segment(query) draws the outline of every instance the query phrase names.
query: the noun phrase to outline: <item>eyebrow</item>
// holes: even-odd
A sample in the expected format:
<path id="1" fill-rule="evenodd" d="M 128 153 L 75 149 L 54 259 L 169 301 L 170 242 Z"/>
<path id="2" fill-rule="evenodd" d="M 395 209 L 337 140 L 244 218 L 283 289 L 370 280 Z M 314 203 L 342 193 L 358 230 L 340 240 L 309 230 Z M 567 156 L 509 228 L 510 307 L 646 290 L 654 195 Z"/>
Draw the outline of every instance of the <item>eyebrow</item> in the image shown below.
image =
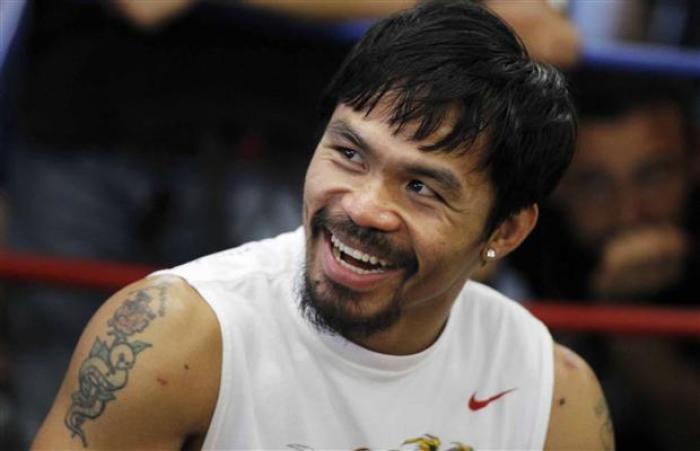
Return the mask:
<path id="1" fill-rule="evenodd" d="M 458 192 L 462 189 L 462 184 L 459 179 L 453 172 L 446 169 L 430 167 L 416 164 L 410 164 L 401 168 L 406 172 L 412 176 L 431 179 L 442 186 L 446 190 Z M 358 132 L 351 127 L 348 123 L 341 119 L 336 119 L 329 124 L 328 129 L 332 134 L 339 135 L 358 147 L 365 152 L 370 154 L 375 153 L 373 148 L 363 139 Z"/>
<path id="2" fill-rule="evenodd" d="M 442 186 L 447 190 L 457 192 L 461 191 L 462 185 L 458 178 L 450 171 L 448 170 L 436 168 L 429 168 L 424 166 L 414 165 L 410 165 L 406 167 L 407 172 L 417 177 L 426 178 L 430 178 Z"/>
<path id="3" fill-rule="evenodd" d="M 337 119 L 329 123 L 328 130 L 335 134 L 339 135 L 346 139 L 350 141 L 355 145 L 359 147 L 363 150 L 369 151 L 373 150 L 366 142 L 349 124 L 342 120 Z"/>

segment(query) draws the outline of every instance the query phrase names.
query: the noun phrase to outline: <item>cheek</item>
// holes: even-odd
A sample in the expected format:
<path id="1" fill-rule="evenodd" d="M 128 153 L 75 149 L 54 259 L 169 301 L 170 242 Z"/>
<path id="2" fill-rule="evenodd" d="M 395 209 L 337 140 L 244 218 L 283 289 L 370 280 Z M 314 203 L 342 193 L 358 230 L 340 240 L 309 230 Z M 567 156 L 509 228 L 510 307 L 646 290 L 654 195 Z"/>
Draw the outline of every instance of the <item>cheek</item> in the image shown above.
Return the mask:
<path id="1" fill-rule="evenodd" d="M 566 213 L 565 217 L 570 229 L 578 242 L 585 247 L 590 248 L 595 248 L 609 236 L 614 233 L 617 228 L 616 224 L 615 215 L 611 212 L 598 210 L 594 211 L 589 211 L 585 208 L 580 208 L 574 212 Z"/>
<path id="2" fill-rule="evenodd" d="M 467 242 L 461 239 L 453 237 L 449 237 L 445 234 L 437 237 L 435 241 L 428 245 L 421 247 L 421 255 L 426 273 L 426 277 L 430 280 L 438 280 L 443 284 L 450 285 L 457 279 L 463 278 L 464 276 L 472 271 L 479 260 L 479 247 L 477 242 Z"/>
<path id="3" fill-rule="evenodd" d="M 429 253 L 425 260 L 421 276 L 417 279 L 413 289 L 408 290 L 412 293 L 411 297 L 416 299 L 419 303 L 436 299 L 449 300 L 459 292 L 473 271 L 478 260 L 478 254 L 471 250 L 457 249 L 449 246 L 442 248 L 434 248 L 432 253 Z"/>
<path id="4" fill-rule="evenodd" d="M 319 202 L 319 199 L 322 195 L 326 180 L 321 169 L 318 159 L 315 156 L 310 163 L 306 175 L 304 185 L 304 204 L 305 214 L 312 213 L 315 208 L 314 206 Z"/>
<path id="5" fill-rule="evenodd" d="M 615 215 L 614 211 L 604 208 L 588 208 L 584 205 L 577 208 L 569 210 L 567 215 L 574 228 L 585 234 L 592 234 L 600 232 L 612 227 L 614 223 L 614 219 Z"/>
<path id="6" fill-rule="evenodd" d="M 686 193 L 686 188 L 685 184 L 681 179 L 667 184 L 664 188 L 649 195 L 648 207 L 653 215 L 655 220 L 663 222 L 677 222 L 681 220 L 685 205 Z"/>
<path id="7" fill-rule="evenodd" d="M 581 243 L 589 243 L 595 241 L 611 232 L 615 228 L 616 209 L 604 204 L 600 202 L 600 199 L 585 199 L 560 189 L 554 199 L 561 209 L 562 217 L 567 223 L 570 229 Z"/>

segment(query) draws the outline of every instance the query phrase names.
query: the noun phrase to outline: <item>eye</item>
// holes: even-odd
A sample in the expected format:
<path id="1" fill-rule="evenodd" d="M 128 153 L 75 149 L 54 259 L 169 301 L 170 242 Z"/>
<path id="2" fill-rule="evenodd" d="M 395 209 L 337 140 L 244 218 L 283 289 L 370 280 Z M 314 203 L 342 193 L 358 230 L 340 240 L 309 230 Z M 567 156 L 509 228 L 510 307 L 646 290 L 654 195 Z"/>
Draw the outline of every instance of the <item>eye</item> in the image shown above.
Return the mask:
<path id="1" fill-rule="evenodd" d="M 341 154 L 344 158 L 355 163 L 359 163 L 363 162 L 361 154 L 357 151 L 353 149 L 345 147 L 335 147 L 334 149 Z"/>
<path id="2" fill-rule="evenodd" d="M 422 182 L 417 180 L 413 180 L 408 183 L 407 188 L 411 191 L 419 195 L 428 197 L 439 198 L 438 194 L 432 189 L 426 185 Z"/>
<path id="3" fill-rule="evenodd" d="M 639 185 L 645 187 L 656 187 L 661 185 L 671 178 L 673 174 L 672 168 L 667 165 L 656 165 L 645 167 L 637 174 L 635 178 Z"/>
<path id="4" fill-rule="evenodd" d="M 572 185 L 579 194 L 590 197 L 602 196 L 607 197 L 611 195 L 613 183 L 611 179 L 605 175 L 591 172 L 585 172 L 574 178 Z"/>

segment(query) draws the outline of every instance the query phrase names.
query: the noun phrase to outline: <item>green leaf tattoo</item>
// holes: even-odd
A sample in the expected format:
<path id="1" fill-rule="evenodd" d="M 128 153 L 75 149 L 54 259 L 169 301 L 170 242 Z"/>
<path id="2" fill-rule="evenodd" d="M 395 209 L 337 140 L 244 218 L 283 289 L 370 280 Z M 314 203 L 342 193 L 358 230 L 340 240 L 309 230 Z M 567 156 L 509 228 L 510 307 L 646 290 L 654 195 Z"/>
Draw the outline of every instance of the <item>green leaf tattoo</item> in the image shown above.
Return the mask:
<path id="1" fill-rule="evenodd" d="M 615 449 L 614 438 L 614 433 L 613 426 L 609 410 L 605 398 L 601 397 L 594 409 L 595 414 L 601 421 L 600 432 L 600 436 L 602 448 L 606 451 L 611 451 Z"/>
<path id="2" fill-rule="evenodd" d="M 108 327 L 107 334 L 113 338 L 110 343 L 97 337 L 86 359 L 82 362 L 78 377 L 79 389 L 70 395 L 72 402 L 65 417 L 64 423 L 71 432 L 71 437 L 79 436 L 84 447 L 88 446 L 87 439 L 82 427 L 85 421 L 97 419 L 103 412 L 107 402 L 117 399 L 115 393 L 127 385 L 129 372 L 136 363 L 136 356 L 153 345 L 143 341 L 131 339 L 131 336 L 146 329 L 155 318 L 164 316 L 167 284 L 161 284 L 132 292 L 107 323 Z M 158 315 L 153 312 L 151 305 L 155 299 L 159 300 Z"/>
<path id="3" fill-rule="evenodd" d="M 105 342 L 96 337 L 95 342 L 89 354 L 89 357 L 98 357 L 104 360 L 109 360 L 109 350 Z"/>

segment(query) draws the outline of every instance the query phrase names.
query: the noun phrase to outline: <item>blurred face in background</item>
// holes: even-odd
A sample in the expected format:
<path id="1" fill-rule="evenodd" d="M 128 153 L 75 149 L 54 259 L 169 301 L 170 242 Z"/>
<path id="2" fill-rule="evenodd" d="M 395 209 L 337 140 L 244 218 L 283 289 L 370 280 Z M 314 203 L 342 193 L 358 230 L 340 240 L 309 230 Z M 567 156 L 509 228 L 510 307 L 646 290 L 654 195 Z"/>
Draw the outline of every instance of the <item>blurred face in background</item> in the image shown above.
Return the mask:
<path id="1" fill-rule="evenodd" d="M 637 108 L 612 119 L 591 120 L 585 118 L 581 120 L 575 157 L 554 198 L 564 212 L 579 243 L 588 249 L 596 250 L 619 233 L 648 226 L 679 225 L 682 219 L 688 189 L 687 184 L 686 154 L 681 113 L 679 109 L 668 103 Z"/>

